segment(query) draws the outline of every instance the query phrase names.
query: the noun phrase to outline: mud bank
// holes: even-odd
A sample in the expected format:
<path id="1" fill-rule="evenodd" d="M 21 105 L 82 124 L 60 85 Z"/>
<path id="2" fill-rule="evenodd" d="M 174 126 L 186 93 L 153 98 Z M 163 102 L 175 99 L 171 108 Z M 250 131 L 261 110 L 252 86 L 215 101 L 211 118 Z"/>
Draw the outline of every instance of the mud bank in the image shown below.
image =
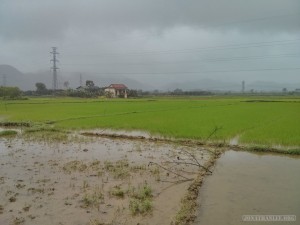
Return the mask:
<path id="1" fill-rule="evenodd" d="M 24 122 L 0 122 L 0 127 L 30 127 L 31 125 L 30 123 Z"/>
<path id="2" fill-rule="evenodd" d="M 88 136 L 111 138 L 116 139 L 141 140 L 145 140 L 153 142 L 160 142 L 178 144 L 188 146 L 200 146 L 204 147 L 208 149 L 213 148 L 217 148 L 222 151 L 227 149 L 231 149 L 235 150 L 242 151 L 273 153 L 285 154 L 294 155 L 300 155 L 300 147 L 280 147 L 282 146 L 276 147 L 265 146 L 253 145 L 244 145 L 238 144 L 238 140 L 239 136 L 237 136 L 232 139 L 227 144 L 225 141 L 221 142 L 206 141 L 202 141 L 187 139 L 178 139 L 166 138 L 158 136 L 153 137 L 147 133 L 143 132 L 135 132 L 130 135 L 125 132 L 121 132 L 111 131 L 107 132 L 104 130 L 100 132 L 94 131 L 81 132 L 81 135 Z"/>

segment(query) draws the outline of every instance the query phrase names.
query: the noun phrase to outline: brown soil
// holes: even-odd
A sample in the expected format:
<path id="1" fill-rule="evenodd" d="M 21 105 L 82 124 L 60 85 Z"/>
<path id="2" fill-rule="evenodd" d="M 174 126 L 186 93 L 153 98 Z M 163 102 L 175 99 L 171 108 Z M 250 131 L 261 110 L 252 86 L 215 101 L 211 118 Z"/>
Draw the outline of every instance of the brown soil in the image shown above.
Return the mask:
<path id="1" fill-rule="evenodd" d="M 83 225 L 106 224 L 170 224 L 175 223 L 177 214 L 184 203 L 185 196 L 193 196 L 192 200 L 197 197 L 198 189 L 206 172 L 198 166 L 182 162 L 193 162 L 189 154 L 193 155 L 201 165 L 210 166 L 214 161 L 215 156 L 209 150 L 199 146 L 184 146 L 177 143 L 168 143 L 140 138 L 107 138 L 102 137 L 85 137 L 82 141 L 56 142 L 41 142 L 27 141 L 21 138 L 7 139 L 0 139 L 0 224 L 15 224 L 46 225 L 58 224 L 62 225 L 73 224 Z M 138 203 L 137 207 L 132 207 L 134 203 Z"/>

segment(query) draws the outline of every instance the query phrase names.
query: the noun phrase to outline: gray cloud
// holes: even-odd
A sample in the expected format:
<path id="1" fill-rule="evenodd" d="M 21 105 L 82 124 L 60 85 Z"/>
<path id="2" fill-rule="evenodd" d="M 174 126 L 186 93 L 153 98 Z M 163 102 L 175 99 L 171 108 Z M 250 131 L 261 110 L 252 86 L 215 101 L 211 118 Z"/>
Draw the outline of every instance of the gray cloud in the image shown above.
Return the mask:
<path id="1" fill-rule="evenodd" d="M 278 0 L 254 0 L 250 1 L 232 0 L 223 1 L 217 0 L 191 0 L 187 1 L 177 0 L 132 0 L 128 1 L 112 0 L 89 0 L 85 1 L 77 0 L 72 0 L 61 1 L 55 0 L 49 1 L 29 0 L 25 1 L 15 0 L 2 0 L 0 12 L 0 24 L 1 28 L 0 35 L 3 37 L 16 39 L 29 38 L 56 38 L 63 37 L 68 30 L 77 30 L 85 32 L 98 32 L 111 30 L 116 31 L 131 32 L 135 30 L 156 29 L 161 29 L 163 30 L 178 26 L 193 26 L 208 29 L 228 29 L 249 30 L 260 32 L 264 31 L 291 32 L 299 31 L 300 27 L 300 2 L 297 0 L 290 0 L 286 1 Z"/>
<path id="2" fill-rule="evenodd" d="M 237 72 L 185 74 L 179 72 L 200 71 L 227 71 L 251 69 L 278 68 L 289 68 L 298 66 L 299 57 L 279 57 L 245 60 L 215 60 L 207 61 L 207 59 L 237 58 L 275 55 L 300 54 L 299 41 L 283 44 L 275 42 L 282 40 L 292 40 L 299 39 L 300 31 L 300 0 L 225 0 L 125 0 L 63 0 L 0 0 L 0 64 L 11 64 L 24 71 L 50 70 L 50 46 L 57 46 L 60 53 L 60 74 L 70 76 L 75 72 L 88 72 L 97 74 L 114 73 L 128 73 L 129 77 L 156 85 L 165 84 L 171 81 L 195 80 L 202 78 L 207 78 L 228 80 L 270 80 L 300 82 L 298 71 L 284 71 L 284 78 L 281 71 L 261 72 Z M 264 43 L 270 43 L 270 46 L 261 46 L 237 49 L 224 48 L 201 51 L 195 50 L 212 46 L 224 46 L 251 43 Z M 172 75 L 151 75 L 164 72 Z M 175 52 L 191 48 L 190 52 Z M 145 54 L 131 54 L 140 52 Z M 155 52 L 150 55 L 146 52 Z M 165 53 L 158 51 L 170 51 Z"/>

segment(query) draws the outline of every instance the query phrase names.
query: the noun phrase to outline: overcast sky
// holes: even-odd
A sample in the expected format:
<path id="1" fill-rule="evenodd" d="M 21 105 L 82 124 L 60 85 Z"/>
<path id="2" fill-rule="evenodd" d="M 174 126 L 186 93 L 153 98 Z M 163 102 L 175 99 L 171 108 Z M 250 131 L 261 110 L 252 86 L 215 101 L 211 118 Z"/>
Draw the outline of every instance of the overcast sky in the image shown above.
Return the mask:
<path id="1" fill-rule="evenodd" d="M 300 0 L 139 0 L 0 0 L 0 64 L 9 64 L 24 72 L 48 71 L 50 67 L 50 53 L 52 45 L 58 47 L 60 76 L 67 75 L 71 77 L 74 72 L 91 73 L 102 75 L 112 76 L 121 74 L 153 85 L 161 83 L 199 80 L 205 78 L 227 81 L 254 81 L 258 80 L 293 83 L 300 81 L 300 55 Z"/>

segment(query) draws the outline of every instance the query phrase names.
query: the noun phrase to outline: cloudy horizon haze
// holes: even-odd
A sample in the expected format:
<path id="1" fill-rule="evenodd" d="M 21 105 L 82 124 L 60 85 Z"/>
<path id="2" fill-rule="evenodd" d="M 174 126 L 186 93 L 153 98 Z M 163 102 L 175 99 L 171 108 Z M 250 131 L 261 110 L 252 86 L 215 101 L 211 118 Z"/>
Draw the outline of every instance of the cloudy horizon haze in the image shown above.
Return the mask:
<path id="1" fill-rule="evenodd" d="M 59 77 L 60 81 L 68 80 L 76 86 L 78 82 L 78 74 L 111 77 L 124 77 L 135 80 L 153 87 L 166 87 L 171 84 L 191 83 L 205 79 L 209 79 L 219 81 L 240 83 L 243 79 L 248 83 L 259 81 L 295 84 L 300 84 L 300 68 L 299 64 L 300 54 L 300 0 L 254 0 L 250 1 L 242 0 L 229 0 L 225 1 L 211 0 L 192 0 L 188 1 L 172 0 L 129 0 L 125 1 L 117 0 L 67 0 L 63 1 L 53 0 L 0 0 L 0 64 L 11 65 L 25 73 L 38 73 L 51 75 L 50 71 L 51 47 L 56 46 L 59 53 L 58 57 Z"/>

